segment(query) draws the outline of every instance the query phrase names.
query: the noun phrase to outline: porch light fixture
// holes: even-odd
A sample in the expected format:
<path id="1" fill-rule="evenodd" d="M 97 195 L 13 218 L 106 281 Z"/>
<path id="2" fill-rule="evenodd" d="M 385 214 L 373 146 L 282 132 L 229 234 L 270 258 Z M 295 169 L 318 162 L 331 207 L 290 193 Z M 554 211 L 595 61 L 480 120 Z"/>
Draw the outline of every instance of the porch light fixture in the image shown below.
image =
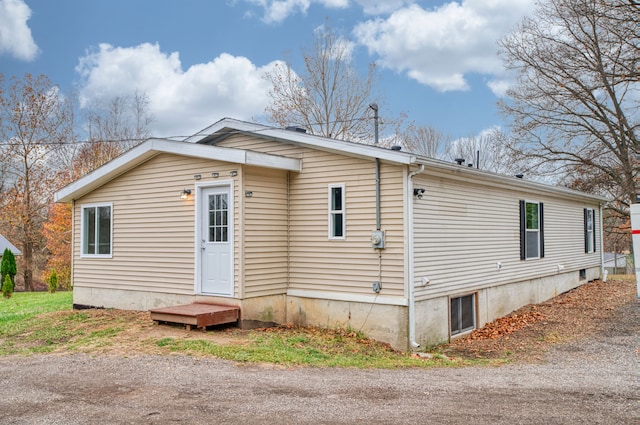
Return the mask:
<path id="1" fill-rule="evenodd" d="M 219 177 L 219 173 L 217 172 L 212 172 L 211 175 L 213 178 L 217 178 Z"/>
<path id="2" fill-rule="evenodd" d="M 191 191 L 192 190 L 184 188 L 180 193 L 180 199 L 182 200 L 186 200 L 188 199 L 190 194 L 191 194 Z"/>
<path id="3" fill-rule="evenodd" d="M 232 171 L 230 171 L 230 176 L 233 177 L 237 176 L 238 174 L 238 172 L 234 170 Z"/>
<path id="4" fill-rule="evenodd" d="M 201 174 L 195 174 L 194 177 L 195 180 L 200 180 L 201 178 Z"/>

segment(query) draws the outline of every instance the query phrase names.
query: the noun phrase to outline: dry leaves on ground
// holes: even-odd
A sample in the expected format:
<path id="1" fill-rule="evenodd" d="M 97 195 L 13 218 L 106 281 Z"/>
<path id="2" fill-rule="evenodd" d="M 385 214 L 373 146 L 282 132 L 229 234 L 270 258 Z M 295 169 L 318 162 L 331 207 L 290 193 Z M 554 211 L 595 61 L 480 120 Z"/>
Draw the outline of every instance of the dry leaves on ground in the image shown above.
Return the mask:
<path id="1" fill-rule="evenodd" d="M 562 342 L 587 337 L 599 330 L 603 323 L 624 306 L 636 300 L 635 283 L 632 279 L 617 280 L 594 281 L 563 294 L 541 304 L 525 306 L 506 317 L 496 320 L 462 338 L 453 341 L 442 349 L 448 356 L 471 358 L 494 358 L 508 356 L 516 360 L 537 360 L 554 343 Z"/>

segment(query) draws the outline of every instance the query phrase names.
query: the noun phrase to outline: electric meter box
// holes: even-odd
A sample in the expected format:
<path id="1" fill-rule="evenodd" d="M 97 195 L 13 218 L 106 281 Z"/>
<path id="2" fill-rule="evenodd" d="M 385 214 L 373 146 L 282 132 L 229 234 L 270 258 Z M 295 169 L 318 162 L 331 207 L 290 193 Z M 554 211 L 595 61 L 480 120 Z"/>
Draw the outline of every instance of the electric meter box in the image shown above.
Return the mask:
<path id="1" fill-rule="evenodd" d="M 372 248 L 376 249 L 380 249 L 385 247 L 385 232 L 383 231 L 375 230 L 377 231 L 372 231 L 371 236 L 371 240 Z"/>

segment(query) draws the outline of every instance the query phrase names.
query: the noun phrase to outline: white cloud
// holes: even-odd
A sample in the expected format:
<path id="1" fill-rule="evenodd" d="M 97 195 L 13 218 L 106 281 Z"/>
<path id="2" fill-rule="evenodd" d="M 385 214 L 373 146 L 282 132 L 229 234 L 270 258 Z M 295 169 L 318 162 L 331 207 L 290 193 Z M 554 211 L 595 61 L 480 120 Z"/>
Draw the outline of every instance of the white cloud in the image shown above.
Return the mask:
<path id="1" fill-rule="evenodd" d="M 101 44 L 98 50 L 81 58 L 76 70 L 81 76 L 80 106 L 86 106 L 94 100 L 108 99 L 118 96 L 132 95 L 136 90 L 145 93 L 149 101 L 149 111 L 155 118 L 152 133 L 156 136 L 168 136 L 189 135 L 224 117 L 247 119 L 262 114 L 269 101 L 268 94 L 269 84 L 263 77 L 264 73 L 272 70 L 276 61 L 259 68 L 244 57 L 237 57 L 224 53 L 207 63 L 193 65 L 184 71 L 177 52 L 167 54 L 162 52 L 157 44 L 146 43 L 133 47 L 114 47 L 108 44 Z"/>
<path id="2" fill-rule="evenodd" d="M 376 15 L 387 14 L 397 10 L 406 5 L 412 4 L 416 0 L 355 0 L 356 3 L 360 5 L 363 9 L 364 13 L 370 15 Z"/>
<path id="3" fill-rule="evenodd" d="M 465 75 L 475 73 L 498 75 L 504 71 L 497 55 L 497 41 L 514 27 L 519 20 L 534 8 L 534 2 L 530 0 L 463 0 L 459 2 L 451 2 L 432 9 L 426 9 L 414 4 L 395 11 L 386 19 L 369 20 L 356 26 L 354 33 L 358 42 L 367 47 L 370 52 L 379 56 L 381 65 L 400 72 L 406 72 L 409 77 L 438 91 L 465 90 L 469 88 Z"/>
<path id="4" fill-rule="evenodd" d="M 500 79 L 496 78 L 491 80 L 487 82 L 487 85 L 491 90 L 497 97 L 504 97 L 507 91 L 513 83 L 513 81 L 509 79 Z"/>
<path id="5" fill-rule="evenodd" d="M 298 13 L 306 14 L 309 8 L 312 3 L 317 3 L 329 8 L 345 8 L 349 6 L 349 0 L 247 0 L 248 2 L 256 5 L 264 9 L 264 15 L 262 19 L 267 23 L 280 23 L 292 15 Z"/>
<path id="6" fill-rule="evenodd" d="M 27 24 L 27 22 L 31 16 L 31 9 L 25 4 L 23 0 L 0 0 L 0 54 L 8 53 L 18 59 L 28 61 L 34 60 L 38 53 L 38 48 L 32 36 L 31 31 Z"/>

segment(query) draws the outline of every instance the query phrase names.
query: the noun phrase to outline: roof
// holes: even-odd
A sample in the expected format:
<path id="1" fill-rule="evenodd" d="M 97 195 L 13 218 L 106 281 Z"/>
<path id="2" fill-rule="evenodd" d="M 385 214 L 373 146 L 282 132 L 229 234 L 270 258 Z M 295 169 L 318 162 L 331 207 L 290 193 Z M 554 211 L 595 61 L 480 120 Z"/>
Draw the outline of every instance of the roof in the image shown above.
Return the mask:
<path id="1" fill-rule="evenodd" d="M 604 253 L 604 263 L 605 267 L 626 267 L 627 263 L 627 256 L 624 254 L 608 253 Z"/>
<path id="2" fill-rule="evenodd" d="M 302 132 L 242 121 L 230 118 L 225 118 L 185 139 L 189 143 L 214 145 L 218 142 L 234 134 L 250 134 L 254 136 L 272 140 L 276 140 L 322 150 L 363 157 L 375 158 L 400 164 L 420 166 L 425 164 L 425 168 L 435 169 L 440 172 L 455 175 L 475 181 L 481 180 L 485 183 L 499 186 L 525 190 L 578 199 L 588 199 L 601 204 L 608 202 L 606 198 L 552 185 L 535 182 L 512 176 L 503 175 L 488 171 L 459 165 L 454 163 L 418 155 L 409 152 L 397 151 L 377 146 L 338 140 L 309 134 Z"/>
<path id="3" fill-rule="evenodd" d="M 418 156 L 407 152 L 395 151 L 377 146 L 340 140 L 279 128 L 229 118 L 225 118 L 187 138 L 185 142 L 197 144 L 213 144 L 233 134 L 248 134 L 266 139 L 283 141 L 294 144 L 301 145 L 321 150 L 381 159 L 403 164 L 409 164 L 416 163 Z"/>
<path id="4" fill-rule="evenodd" d="M 301 171 L 301 161 L 298 159 L 244 150 L 192 144 L 162 139 L 149 139 L 106 164 L 59 190 L 54 196 L 55 202 L 70 202 L 94 190 L 140 164 L 162 153 L 167 153 L 198 158 L 210 159 L 242 164 L 295 171 Z"/>
<path id="5" fill-rule="evenodd" d="M 280 169 L 301 172 L 303 160 L 247 150 L 219 147 L 215 144 L 234 134 L 249 134 L 256 137 L 352 156 L 381 160 L 402 165 L 417 167 L 421 166 L 457 178 L 472 181 L 480 181 L 484 184 L 501 187 L 595 202 L 602 204 L 608 200 L 605 198 L 555 186 L 530 181 L 511 176 L 507 176 L 421 156 L 408 152 L 398 151 L 376 146 L 333 139 L 305 133 L 227 118 L 225 118 L 182 141 L 172 141 L 164 139 L 150 139 L 58 191 L 54 196 L 55 202 L 70 202 L 92 191 L 129 170 L 161 153 L 165 153 Z"/>
<path id="6" fill-rule="evenodd" d="M 4 250 L 8 248 L 14 255 L 22 255 L 21 251 L 18 249 L 2 235 L 0 235 L 0 257 L 2 257 L 2 252 L 3 254 Z"/>

